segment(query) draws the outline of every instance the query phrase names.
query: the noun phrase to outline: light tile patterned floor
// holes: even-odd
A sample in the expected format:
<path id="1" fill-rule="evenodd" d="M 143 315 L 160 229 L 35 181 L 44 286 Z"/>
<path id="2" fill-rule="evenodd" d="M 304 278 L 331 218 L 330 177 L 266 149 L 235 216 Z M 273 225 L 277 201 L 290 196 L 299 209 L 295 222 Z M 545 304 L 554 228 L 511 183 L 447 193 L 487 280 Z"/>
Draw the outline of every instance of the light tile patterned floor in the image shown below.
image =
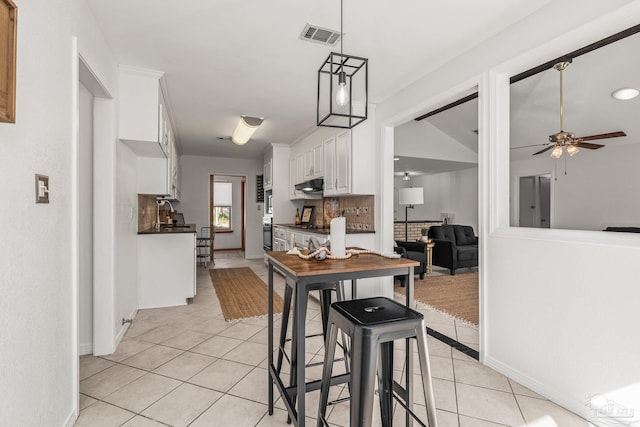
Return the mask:
<path id="1" fill-rule="evenodd" d="M 197 277 L 198 295 L 190 305 L 171 308 L 140 310 L 125 337 L 114 354 L 102 357 L 83 356 L 80 361 L 80 416 L 75 426 L 190 426 L 253 427 L 286 426 L 286 413 L 281 401 L 277 401 L 274 416 L 267 415 L 267 346 L 266 319 L 249 319 L 233 323 L 225 323 L 207 271 L 200 266 Z M 556 424 L 543 424 L 566 427 L 591 426 L 587 422 L 434 338 L 428 337 L 439 426 L 446 427 L 522 426 L 548 416 L 554 420 Z M 431 310 L 423 309 L 428 326 L 473 348 L 478 349 L 478 329 Z M 266 282 L 268 270 L 262 260 L 245 260 L 240 253 L 216 253 L 216 268 L 249 266 Z M 331 406 L 328 419 L 332 426 L 348 426 L 348 401 Z M 308 312 L 308 330 L 321 331 L 319 305 L 312 301 Z M 322 340 L 308 340 L 306 360 L 321 360 L 323 352 Z M 317 391 L 307 396 L 307 422 L 314 427 L 318 395 Z M 416 412 L 427 418 L 418 378 L 416 374 Z M 396 345 L 396 376 L 402 373 L 403 350 Z M 316 367 L 307 371 L 308 378 L 319 378 L 322 368 Z M 331 397 L 343 396 L 349 392 L 344 388 L 333 387 Z M 284 280 L 277 274 L 276 291 L 282 292 Z M 397 426 L 403 414 L 396 410 Z"/>

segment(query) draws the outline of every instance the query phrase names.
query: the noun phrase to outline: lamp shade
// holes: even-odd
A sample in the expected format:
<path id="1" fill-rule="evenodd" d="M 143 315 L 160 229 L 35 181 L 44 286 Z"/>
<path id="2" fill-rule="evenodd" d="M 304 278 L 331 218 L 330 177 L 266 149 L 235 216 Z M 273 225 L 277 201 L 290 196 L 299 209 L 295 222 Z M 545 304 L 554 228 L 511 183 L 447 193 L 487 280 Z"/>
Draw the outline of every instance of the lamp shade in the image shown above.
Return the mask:
<path id="1" fill-rule="evenodd" d="M 242 115 L 240 120 L 232 136 L 232 141 L 237 145 L 243 145 L 247 143 L 252 136 L 256 130 L 262 123 L 264 119 L 260 118 L 246 116 Z"/>
<path id="2" fill-rule="evenodd" d="M 421 187 L 414 187 L 412 188 L 403 188 L 399 189 L 399 205 L 420 205 L 424 203 L 424 189 Z"/>

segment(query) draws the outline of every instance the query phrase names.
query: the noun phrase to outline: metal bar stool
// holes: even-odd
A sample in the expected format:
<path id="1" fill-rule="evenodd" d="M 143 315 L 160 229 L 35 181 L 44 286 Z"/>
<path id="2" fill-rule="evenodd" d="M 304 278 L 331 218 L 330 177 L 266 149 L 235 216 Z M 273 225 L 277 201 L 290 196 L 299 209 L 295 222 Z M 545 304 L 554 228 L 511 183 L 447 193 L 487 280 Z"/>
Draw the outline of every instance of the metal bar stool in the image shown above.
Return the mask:
<path id="1" fill-rule="evenodd" d="M 298 357 L 296 350 L 295 339 L 297 335 L 297 327 L 306 320 L 307 303 L 302 307 L 294 307 L 293 316 L 293 328 L 292 335 L 291 358 L 286 354 L 285 347 L 286 342 L 290 340 L 286 338 L 288 329 L 290 308 L 293 299 L 294 289 L 287 283 L 285 286 L 283 310 L 281 323 L 276 370 L 280 374 L 284 358 L 290 363 L 290 386 L 295 385 L 297 377 L 296 372 L 296 367 L 299 359 L 301 363 L 305 363 L 304 356 Z M 335 291 L 337 301 L 343 301 L 345 297 L 344 294 L 344 285 L 342 281 L 337 283 L 320 283 L 307 287 L 307 292 L 312 291 L 319 291 L 320 299 L 321 313 L 323 328 L 322 336 L 325 341 L 327 329 L 331 299 L 331 292 Z M 346 356 L 346 348 L 345 337 L 343 333 L 342 340 L 342 347 L 345 351 L 345 356 L 344 358 L 346 370 L 349 370 L 348 360 Z M 320 336 L 320 334 L 306 335 L 305 339 Z M 309 367 L 320 365 L 322 362 L 317 362 L 305 366 Z M 304 302 L 308 299 L 303 298 Z"/>
<path id="2" fill-rule="evenodd" d="M 417 337 L 419 358 L 429 427 L 437 427 L 436 412 L 428 354 L 426 332 L 423 315 L 393 300 L 382 297 L 371 298 L 337 302 L 331 305 L 328 322 L 328 332 L 325 343 L 325 353 L 317 427 L 327 426 L 325 418 L 338 329 L 346 333 L 351 339 L 351 369 L 349 381 L 351 394 L 350 411 L 350 427 L 368 427 L 372 426 L 373 404 L 377 361 L 379 357 L 378 386 L 382 420 L 382 426 L 392 426 L 392 401 L 394 396 L 407 410 L 413 418 L 418 419 L 410 410 L 410 402 L 406 402 L 407 392 L 398 384 L 393 383 L 393 340 Z"/>

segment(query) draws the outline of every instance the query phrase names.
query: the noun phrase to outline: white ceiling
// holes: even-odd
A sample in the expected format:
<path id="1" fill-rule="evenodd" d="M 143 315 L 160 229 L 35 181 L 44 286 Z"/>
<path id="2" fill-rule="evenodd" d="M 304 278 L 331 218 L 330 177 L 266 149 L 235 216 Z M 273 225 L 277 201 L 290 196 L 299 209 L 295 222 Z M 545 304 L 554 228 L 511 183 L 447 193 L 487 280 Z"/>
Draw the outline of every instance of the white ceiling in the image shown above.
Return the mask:
<path id="1" fill-rule="evenodd" d="M 636 52 L 640 51 L 640 33 L 573 59 L 573 61 L 564 72 L 564 130 L 583 136 L 620 131 L 627 133 L 626 137 L 589 141 L 606 145 L 600 151 L 609 146 L 640 143 L 640 97 L 629 101 L 617 101 L 610 96 L 614 89 L 625 87 L 640 88 L 640 67 Z M 512 161 L 531 159 L 534 153 L 544 148 L 549 136 L 559 131 L 559 72 L 554 69 L 549 69 L 511 85 L 511 96 L 510 155 Z M 425 119 L 461 144 L 477 152 L 477 136 L 471 132 L 478 127 L 476 99 Z M 399 176 L 406 170 L 413 171 L 417 175 L 446 172 L 460 169 L 461 165 L 422 159 L 401 158 L 395 165 L 395 174 Z M 550 157 L 548 152 L 537 156 Z M 460 94 L 460 99 L 467 94 Z M 520 148 L 529 145 L 533 147 Z"/>
<path id="2" fill-rule="evenodd" d="M 291 143 L 311 132 L 315 128 L 316 112 L 317 70 L 330 51 L 339 49 L 299 40 L 299 36 L 306 23 L 337 30 L 340 26 L 340 2 L 336 0 L 214 0 L 192 0 L 181 2 L 165 0 L 87 0 L 118 62 L 130 66 L 164 71 L 179 142 L 184 154 L 248 158 L 260 158 L 268 143 Z M 361 0 L 344 0 L 344 53 L 369 58 L 369 102 L 377 103 L 436 68 L 544 6 L 551 1 L 496 0 L 453 2 Z M 265 117 L 265 121 L 246 146 L 238 147 L 217 137 L 229 137 L 242 114 Z"/>

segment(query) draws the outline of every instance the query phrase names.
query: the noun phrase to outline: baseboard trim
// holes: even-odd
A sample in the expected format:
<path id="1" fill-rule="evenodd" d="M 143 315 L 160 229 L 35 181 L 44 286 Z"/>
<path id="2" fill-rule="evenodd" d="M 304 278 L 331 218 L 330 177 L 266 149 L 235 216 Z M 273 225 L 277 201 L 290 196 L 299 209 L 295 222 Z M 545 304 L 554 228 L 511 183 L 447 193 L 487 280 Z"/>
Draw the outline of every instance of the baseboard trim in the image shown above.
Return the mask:
<path id="1" fill-rule="evenodd" d="M 122 326 L 115 338 L 114 347 L 114 352 L 116 351 L 118 346 L 126 333 L 131 324 L 127 323 Z M 131 313 L 130 312 L 129 318 L 133 320 L 137 314 L 138 309 L 134 308 Z"/>
<path id="2" fill-rule="evenodd" d="M 65 421 L 63 425 L 63 427 L 73 427 L 78 417 L 77 408 L 74 408 L 69 415 Z"/>
<path id="3" fill-rule="evenodd" d="M 593 416 L 593 412 L 589 410 L 583 401 L 579 402 L 572 399 L 568 399 L 565 394 L 554 388 L 549 386 L 506 364 L 490 356 L 487 356 L 485 362 L 486 365 L 513 380 L 546 398 L 562 407 L 587 420 Z"/>
<path id="4" fill-rule="evenodd" d="M 90 343 L 80 344 L 79 347 L 79 354 L 80 356 L 93 354 L 93 344 L 91 341 Z"/>

